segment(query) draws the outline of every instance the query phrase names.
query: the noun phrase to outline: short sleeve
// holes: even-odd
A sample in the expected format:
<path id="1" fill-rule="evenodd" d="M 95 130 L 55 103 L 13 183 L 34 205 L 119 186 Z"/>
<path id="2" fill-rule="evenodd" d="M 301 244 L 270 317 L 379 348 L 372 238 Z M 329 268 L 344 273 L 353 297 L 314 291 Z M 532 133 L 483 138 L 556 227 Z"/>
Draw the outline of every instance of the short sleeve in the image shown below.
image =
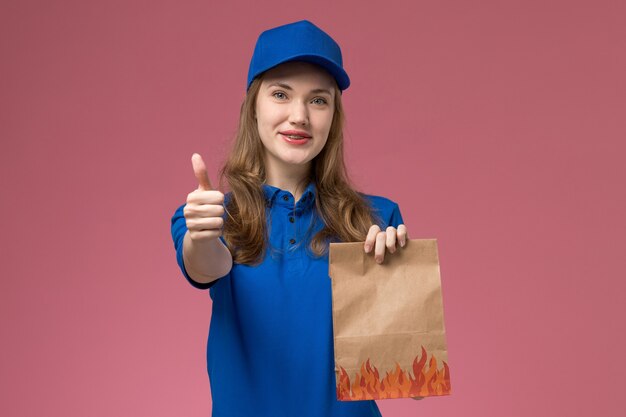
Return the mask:
<path id="1" fill-rule="evenodd" d="M 216 280 L 209 283 L 201 283 L 194 280 L 190 277 L 185 267 L 183 257 L 183 245 L 184 237 L 187 231 L 186 221 L 184 217 L 184 208 L 186 204 L 182 204 L 175 212 L 171 220 L 171 233 L 176 253 L 177 262 L 184 276 L 193 287 L 200 289 L 208 289 L 219 280 Z M 223 243 L 224 241 L 223 236 L 219 236 Z"/>
<path id="2" fill-rule="evenodd" d="M 374 222 L 383 230 L 390 226 L 397 228 L 399 225 L 404 223 L 404 221 L 398 204 L 390 199 L 382 196 L 363 194 L 373 211 L 374 217 Z"/>
<path id="3" fill-rule="evenodd" d="M 404 223 L 399 207 L 398 203 L 393 203 L 393 205 L 389 221 L 387 222 L 388 226 L 392 226 L 396 228 L 400 225 Z"/>

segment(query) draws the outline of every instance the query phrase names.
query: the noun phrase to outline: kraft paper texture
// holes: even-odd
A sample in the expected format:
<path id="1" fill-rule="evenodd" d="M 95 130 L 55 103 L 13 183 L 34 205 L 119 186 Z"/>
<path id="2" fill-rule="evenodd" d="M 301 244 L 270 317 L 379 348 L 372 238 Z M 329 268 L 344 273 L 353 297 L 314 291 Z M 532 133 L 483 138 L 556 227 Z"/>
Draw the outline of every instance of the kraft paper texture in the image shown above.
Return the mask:
<path id="1" fill-rule="evenodd" d="M 395 253 L 386 252 L 383 264 L 377 264 L 372 253 L 364 253 L 364 242 L 342 243 L 330 243 L 329 273 L 332 283 L 332 308 L 337 398 L 344 401 L 450 395 L 450 371 L 448 363 L 443 311 L 440 271 L 436 239 L 408 239 L 405 247 L 398 246 Z"/>

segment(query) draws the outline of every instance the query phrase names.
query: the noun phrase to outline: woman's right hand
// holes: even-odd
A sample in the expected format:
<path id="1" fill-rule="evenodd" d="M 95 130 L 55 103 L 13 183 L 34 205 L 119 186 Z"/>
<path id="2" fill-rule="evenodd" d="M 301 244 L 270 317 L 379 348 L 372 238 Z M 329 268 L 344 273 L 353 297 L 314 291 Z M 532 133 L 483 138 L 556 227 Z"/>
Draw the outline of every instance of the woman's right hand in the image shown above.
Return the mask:
<path id="1" fill-rule="evenodd" d="M 192 156 L 192 164 L 195 176 L 198 180 L 199 185 L 197 189 L 188 194 L 185 206 L 183 210 L 190 239 L 195 242 L 207 242 L 216 239 L 222 235 L 223 228 L 224 200 L 224 194 L 218 190 L 214 190 L 208 177 L 206 167 L 201 156 L 195 152 Z"/>

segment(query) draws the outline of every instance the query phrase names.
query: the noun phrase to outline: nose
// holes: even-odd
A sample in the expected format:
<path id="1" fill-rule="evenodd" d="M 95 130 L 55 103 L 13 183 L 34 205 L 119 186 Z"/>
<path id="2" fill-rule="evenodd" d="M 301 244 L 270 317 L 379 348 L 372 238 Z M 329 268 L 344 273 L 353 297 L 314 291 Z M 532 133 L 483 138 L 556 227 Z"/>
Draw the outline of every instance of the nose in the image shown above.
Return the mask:
<path id="1" fill-rule="evenodd" d="M 309 121 L 309 117 L 307 104 L 297 100 L 292 103 L 290 110 L 289 121 L 292 125 L 306 125 Z"/>

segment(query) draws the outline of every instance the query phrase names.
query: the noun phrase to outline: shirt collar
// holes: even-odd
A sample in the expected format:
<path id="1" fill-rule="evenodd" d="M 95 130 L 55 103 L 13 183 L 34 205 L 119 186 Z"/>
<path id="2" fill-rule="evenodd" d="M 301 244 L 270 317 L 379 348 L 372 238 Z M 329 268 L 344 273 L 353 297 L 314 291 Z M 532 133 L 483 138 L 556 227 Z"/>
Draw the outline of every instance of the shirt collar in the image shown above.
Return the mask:
<path id="1" fill-rule="evenodd" d="M 266 184 L 262 184 L 267 206 L 269 207 L 276 205 L 284 206 L 290 208 L 294 208 L 294 197 L 289 191 L 283 190 L 277 187 Z M 309 207 L 313 205 L 315 201 L 316 191 L 315 182 L 310 181 L 303 193 L 301 198 L 297 203 L 296 207 Z"/>

